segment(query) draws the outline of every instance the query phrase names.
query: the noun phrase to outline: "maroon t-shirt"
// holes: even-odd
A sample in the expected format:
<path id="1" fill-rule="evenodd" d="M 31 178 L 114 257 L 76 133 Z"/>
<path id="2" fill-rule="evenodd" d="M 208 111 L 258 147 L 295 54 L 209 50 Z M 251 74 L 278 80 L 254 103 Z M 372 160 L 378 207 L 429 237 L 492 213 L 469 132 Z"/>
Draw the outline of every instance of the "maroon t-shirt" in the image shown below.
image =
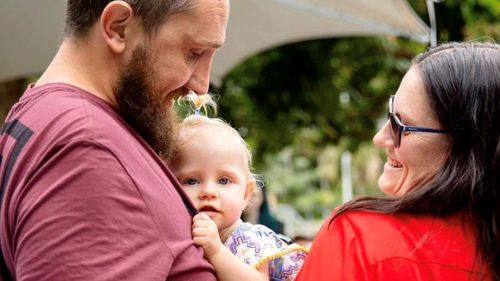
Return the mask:
<path id="1" fill-rule="evenodd" d="M 48 84 L 28 90 L 10 112 L 0 135 L 0 167 L 2 199 L 0 239 L 3 256 L 11 276 L 18 280 L 190 280 L 194 281 L 215 280 L 213 268 L 203 257 L 203 252 L 193 244 L 191 237 L 191 213 L 195 210 L 174 177 L 155 153 L 122 119 L 109 104 L 89 93 L 67 84 Z"/>

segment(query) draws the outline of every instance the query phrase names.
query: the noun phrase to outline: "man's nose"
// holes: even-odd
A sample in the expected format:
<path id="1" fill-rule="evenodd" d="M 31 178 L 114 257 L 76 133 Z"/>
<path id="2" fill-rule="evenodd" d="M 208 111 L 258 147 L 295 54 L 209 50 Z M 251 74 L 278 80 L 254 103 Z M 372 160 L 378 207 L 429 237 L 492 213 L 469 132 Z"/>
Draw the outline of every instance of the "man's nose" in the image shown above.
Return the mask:
<path id="1" fill-rule="evenodd" d="M 189 89 L 200 95 L 208 93 L 210 82 L 210 74 L 212 59 L 211 57 L 202 60 L 198 63 L 192 74 L 187 86 Z"/>

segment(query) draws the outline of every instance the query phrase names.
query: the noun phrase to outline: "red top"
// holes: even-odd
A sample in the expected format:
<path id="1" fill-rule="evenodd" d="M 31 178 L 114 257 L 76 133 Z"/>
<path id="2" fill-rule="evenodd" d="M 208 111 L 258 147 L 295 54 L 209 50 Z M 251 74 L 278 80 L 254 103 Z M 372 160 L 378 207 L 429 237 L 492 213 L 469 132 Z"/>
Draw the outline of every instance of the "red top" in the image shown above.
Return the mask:
<path id="1" fill-rule="evenodd" d="M 64 84 L 48 84 L 28 90 L 10 112 L 0 136 L 0 174 L 3 196 L 3 202 L 0 219 L 0 231 L 1 251 L 11 276 L 16 280 L 58 280 L 183 281 L 216 280 L 212 266 L 204 259 L 202 250 L 194 245 L 191 236 L 191 213 L 195 210 L 177 181 L 153 150 L 123 120 L 112 107 L 101 99 L 76 87 Z"/>
<path id="2" fill-rule="evenodd" d="M 330 224 L 331 215 L 326 221 L 319 232 L 307 257 L 304 265 L 298 275 L 295 281 L 348 281 L 352 280 L 383 281 L 399 280 L 412 281 L 433 281 L 440 280 L 467 281 L 480 280 L 485 281 L 492 280 L 476 255 L 476 244 L 471 225 L 460 216 L 441 218 L 426 216 L 392 215 L 361 211 L 350 211 L 338 217 Z"/>

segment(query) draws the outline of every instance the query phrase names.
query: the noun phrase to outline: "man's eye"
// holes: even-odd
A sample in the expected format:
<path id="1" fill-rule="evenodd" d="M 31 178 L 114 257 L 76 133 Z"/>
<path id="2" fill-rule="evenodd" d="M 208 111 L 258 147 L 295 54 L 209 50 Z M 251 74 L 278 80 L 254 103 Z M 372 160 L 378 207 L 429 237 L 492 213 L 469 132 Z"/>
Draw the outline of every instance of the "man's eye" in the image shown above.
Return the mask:
<path id="1" fill-rule="evenodd" d="M 199 183 L 200 182 L 196 179 L 194 178 L 190 178 L 184 181 L 184 183 L 188 185 L 195 185 Z"/>
<path id="2" fill-rule="evenodd" d="M 191 50 L 189 53 L 189 58 L 192 60 L 196 60 L 203 55 L 203 51 L 199 50 Z"/>
<path id="3" fill-rule="evenodd" d="M 218 182 L 218 183 L 222 185 L 226 185 L 232 182 L 226 177 L 223 177 L 219 179 Z"/>

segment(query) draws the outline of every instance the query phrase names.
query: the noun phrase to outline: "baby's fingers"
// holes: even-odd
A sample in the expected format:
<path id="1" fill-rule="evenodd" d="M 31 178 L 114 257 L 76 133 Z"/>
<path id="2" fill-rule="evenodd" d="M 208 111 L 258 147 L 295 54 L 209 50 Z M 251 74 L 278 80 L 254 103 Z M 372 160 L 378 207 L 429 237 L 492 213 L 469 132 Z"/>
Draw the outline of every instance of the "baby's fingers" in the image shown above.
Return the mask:
<path id="1" fill-rule="evenodd" d="M 198 221 L 212 221 L 212 220 L 207 214 L 203 213 L 200 213 L 196 214 L 193 218 L 193 222 Z"/>

